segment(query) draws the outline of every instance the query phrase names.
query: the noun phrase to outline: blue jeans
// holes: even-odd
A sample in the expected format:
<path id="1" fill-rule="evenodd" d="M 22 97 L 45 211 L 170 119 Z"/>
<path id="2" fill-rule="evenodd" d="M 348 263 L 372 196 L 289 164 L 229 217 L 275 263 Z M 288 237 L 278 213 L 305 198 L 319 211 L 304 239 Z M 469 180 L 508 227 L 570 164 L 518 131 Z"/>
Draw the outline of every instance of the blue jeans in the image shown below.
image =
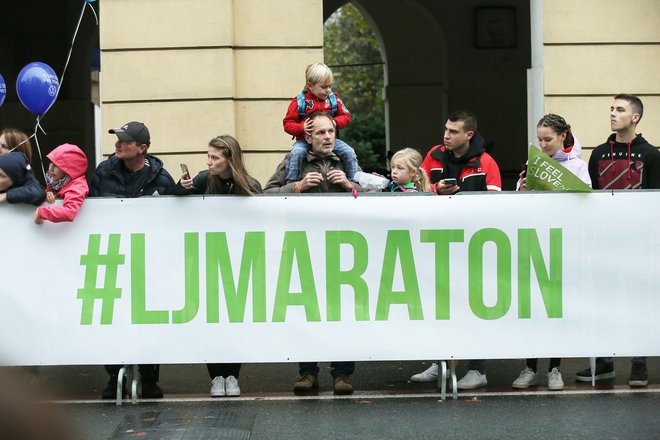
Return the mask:
<path id="1" fill-rule="evenodd" d="M 293 144 L 286 163 L 286 183 L 298 181 L 301 170 L 303 160 L 309 151 L 311 146 L 304 140 L 299 140 Z M 336 139 L 334 145 L 333 151 L 340 159 L 347 177 L 350 181 L 354 181 L 354 176 L 357 171 L 357 158 L 354 149 L 340 139 Z"/>
<path id="2" fill-rule="evenodd" d="M 344 361 L 340 362 L 331 362 L 331 374 L 333 378 L 341 377 L 343 376 L 347 377 L 353 374 L 355 367 L 355 362 L 349 361 Z M 309 375 L 313 375 L 317 376 L 319 372 L 318 362 L 299 362 L 299 372 L 300 376 Z"/>

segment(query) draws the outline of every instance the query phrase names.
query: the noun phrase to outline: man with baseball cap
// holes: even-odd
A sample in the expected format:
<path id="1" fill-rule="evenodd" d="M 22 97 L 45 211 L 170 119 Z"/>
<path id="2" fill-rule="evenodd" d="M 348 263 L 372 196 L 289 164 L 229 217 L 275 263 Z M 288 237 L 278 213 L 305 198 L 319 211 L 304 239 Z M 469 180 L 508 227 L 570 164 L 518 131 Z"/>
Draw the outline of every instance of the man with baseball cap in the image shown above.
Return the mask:
<path id="1" fill-rule="evenodd" d="M 171 176 L 164 168 L 161 160 L 147 153 L 150 143 L 150 132 L 144 123 L 132 121 L 125 124 L 119 128 L 110 129 L 108 133 L 117 135 L 115 146 L 115 153 L 98 165 L 91 179 L 90 192 L 90 197 L 135 197 L 170 194 L 174 186 L 174 182 Z"/>
<path id="2" fill-rule="evenodd" d="M 98 165 L 91 179 L 90 196 L 97 197 L 138 197 L 171 194 L 175 184 L 171 176 L 164 168 L 161 160 L 147 153 L 150 143 L 150 134 L 148 129 L 142 122 L 129 122 L 118 128 L 110 129 L 108 133 L 117 135 L 115 146 L 115 153 Z M 142 380 L 142 398 L 163 398 L 163 391 L 158 385 L 158 365 L 139 365 L 139 370 Z M 106 365 L 105 367 L 110 377 L 107 387 L 102 391 L 102 399 L 112 399 L 116 397 L 118 377 L 121 365 Z"/>

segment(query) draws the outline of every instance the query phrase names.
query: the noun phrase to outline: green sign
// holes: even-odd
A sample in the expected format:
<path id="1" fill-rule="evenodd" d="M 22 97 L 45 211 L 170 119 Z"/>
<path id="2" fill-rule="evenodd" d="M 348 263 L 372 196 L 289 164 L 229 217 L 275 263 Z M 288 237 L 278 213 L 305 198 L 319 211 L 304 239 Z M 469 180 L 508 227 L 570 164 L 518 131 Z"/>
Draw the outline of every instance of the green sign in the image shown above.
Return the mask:
<path id="1" fill-rule="evenodd" d="M 580 179 L 545 153 L 539 148 L 530 143 L 528 157 L 528 163 L 526 177 L 526 187 L 531 190 L 564 190 L 590 192 L 594 190 L 586 184 Z"/>

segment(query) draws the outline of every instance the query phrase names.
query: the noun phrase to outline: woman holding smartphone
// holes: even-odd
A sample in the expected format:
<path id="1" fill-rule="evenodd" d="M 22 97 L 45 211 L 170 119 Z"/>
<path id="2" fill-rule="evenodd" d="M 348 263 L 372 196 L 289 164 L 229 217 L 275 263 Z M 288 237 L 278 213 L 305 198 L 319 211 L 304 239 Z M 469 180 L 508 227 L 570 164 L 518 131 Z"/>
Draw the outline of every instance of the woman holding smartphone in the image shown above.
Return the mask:
<path id="1" fill-rule="evenodd" d="M 262 188 L 258 181 L 250 176 L 245 169 L 241 148 L 237 140 L 229 135 L 221 135 L 210 140 L 208 146 L 208 158 L 207 163 L 208 169 L 191 178 L 186 166 L 182 165 L 183 175 L 175 187 L 174 194 L 179 195 L 201 194 L 210 195 L 225 195 L 230 194 L 251 196 L 262 192 Z M 240 396 L 238 381 L 241 365 L 240 363 L 223 363 L 219 364 L 206 364 L 212 381 L 210 393 L 211 397 L 234 396 Z"/>

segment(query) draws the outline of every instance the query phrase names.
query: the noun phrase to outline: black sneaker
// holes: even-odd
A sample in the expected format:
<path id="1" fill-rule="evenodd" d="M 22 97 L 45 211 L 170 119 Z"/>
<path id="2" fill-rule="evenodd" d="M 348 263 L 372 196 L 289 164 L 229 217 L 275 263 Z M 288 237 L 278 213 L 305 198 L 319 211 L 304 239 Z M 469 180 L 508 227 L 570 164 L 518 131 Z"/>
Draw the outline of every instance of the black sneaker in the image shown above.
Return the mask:
<path id="1" fill-rule="evenodd" d="M 106 387 L 102 392 L 102 399 L 116 399 L 117 395 L 117 386 L 118 378 L 115 376 L 111 376 L 109 381 Z M 122 384 L 122 398 L 127 396 L 127 392 L 125 380 Z"/>
<path id="2" fill-rule="evenodd" d="M 158 399 L 163 398 L 163 391 L 158 385 L 155 380 L 147 380 L 142 382 L 142 390 L 141 397 L 145 399 Z"/>
<path id="3" fill-rule="evenodd" d="M 635 362 L 631 364 L 631 372 L 629 380 L 629 385 L 637 387 L 643 387 L 647 386 L 648 382 L 648 377 L 646 364 Z"/>
<path id="4" fill-rule="evenodd" d="M 615 372 L 613 362 L 606 362 L 597 360 L 596 365 L 596 369 L 595 380 L 600 380 L 613 379 L 615 376 Z M 591 382 L 592 379 L 591 374 L 591 369 L 587 367 L 587 369 L 580 371 L 576 374 L 576 380 L 584 382 Z"/>

